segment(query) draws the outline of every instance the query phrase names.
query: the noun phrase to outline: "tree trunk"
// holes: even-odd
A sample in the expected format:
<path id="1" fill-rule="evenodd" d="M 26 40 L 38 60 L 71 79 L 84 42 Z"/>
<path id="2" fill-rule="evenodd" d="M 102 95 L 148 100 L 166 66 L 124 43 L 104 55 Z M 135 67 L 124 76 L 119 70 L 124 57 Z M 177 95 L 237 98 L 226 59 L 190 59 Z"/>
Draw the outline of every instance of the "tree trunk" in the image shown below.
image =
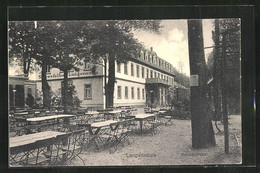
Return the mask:
<path id="1" fill-rule="evenodd" d="M 113 107 L 114 105 L 114 92 L 115 76 L 115 56 L 113 53 L 112 55 L 108 55 L 110 56 L 109 59 L 109 70 L 108 79 L 106 95 L 108 108 L 109 107 Z"/>
<path id="2" fill-rule="evenodd" d="M 64 107 L 64 113 L 68 113 L 68 101 L 69 97 L 68 96 L 68 70 L 64 70 L 63 72 L 64 72 L 63 88 L 62 102 Z"/>
<path id="3" fill-rule="evenodd" d="M 41 76 L 42 80 L 42 84 L 43 100 L 43 108 L 50 108 L 50 88 L 48 84 L 46 75 L 47 69 L 47 64 L 46 62 L 42 62 L 42 74 Z"/>
<path id="4" fill-rule="evenodd" d="M 198 85 L 191 86 L 191 115 L 192 137 L 192 148 L 205 148 L 209 146 L 216 146 L 215 139 L 212 124 L 210 120 L 209 115 L 207 108 L 206 89 L 207 85 L 206 72 L 206 65 L 204 51 L 203 37 L 202 26 L 202 20 L 188 20 L 188 35 L 189 51 L 190 71 L 190 75 L 198 75 Z"/>
<path id="5" fill-rule="evenodd" d="M 108 103 L 107 90 L 107 56 L 104 61 L 105 63 L 104 62 L 105 68 L 104 67 L 105 73 L 104 82 L 105 92 L 105 109 L 109 108 L 108 107 Z"/>
<path id="6" fill-rule="evenodd" d="M 221 70 L 222 82 L 221 81 L 222 87 L 222 103 L 223 115 L 224 131 L 224 135 L 225 149 L 225 153 L 228 154 L 229 152 L 229 136 L 228 119 L 227 102 L 227 93 L 226 76 L 226 34 L 223 34 L 222 43 L 222 54 L 221 58 L 222 66 Z"/>
<path id="7" fill-rule="evenodd" d="M 221 71 L 220 64 L 220 54 L 219 41 L 220 43 L 219 36 L 219 20 L 217 19 L 215 19 L 215 40 L 214 38 L 215 44 L 214 55 L 213 72 L 213 88 L 214 104 L 215 110 L 214 115 L 214 119 L 219 121 L 221 117 L 220 118 L 221 106 L 220 89 L 220 82 L 221 84 L 220 75 L 220 69 Z"/>

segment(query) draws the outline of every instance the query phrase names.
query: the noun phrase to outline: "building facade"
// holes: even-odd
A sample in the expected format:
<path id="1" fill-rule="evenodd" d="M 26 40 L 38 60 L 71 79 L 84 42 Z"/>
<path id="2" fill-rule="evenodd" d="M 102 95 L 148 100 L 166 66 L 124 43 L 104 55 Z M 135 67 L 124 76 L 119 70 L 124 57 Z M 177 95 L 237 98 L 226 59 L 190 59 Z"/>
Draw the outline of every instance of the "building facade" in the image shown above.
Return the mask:
<path id="1" fill-rule="evenodd" d="M 29 96 L 30 94 L 34 99 L 36 95 L 36 84 L 35 82 L 28 79 L 28 77 L 26 77 L 19 75 L 21 76 L 9 76 L 9 82 L 8 80 L 9 86 L 9 97 L 8 102 L 9 100 L 9 106 L 11 109 L 15 107 L 25 107 L 29 105 L 26 105 L 26 100 Z"/>
<path id="2" fill-rule="evenodd" d="M 155 52 L 151 49 L 150 51 L 145 50 L 141 51 L 137 57 L 133 57 L 122 63 L 115 61 L 115 78 L 116 80 L 114 90 L 114 106 L 122 106 L 129 105 L 134 107 L 153 106 L 153 107 L 160 106 L 164 106 L 168 105 L 167 97 L 169 93 L 168 87 L 173 87 L 175 83 L 174 80 L 173 68 L 171 64 L 157 56 Z M 70 85 L 74 85 L 76 94 L 81 102 L 81 107 L 100 107 L 104 108 L 105 102 L 105 77 L 106 79 L 104 64 L 95 64 L 97 70 L 93 73 L 92 68 L 93 64 L 83 62 L 83 65 L 79 67 L 79 71 L 71 70 L 68 75 Z M 49 68 L 47 74 L 47 79 L 53 93 L 60 93 L 62 86 L 63 76 L 63 72 L 56 68 Z M 34 74 L 36 79 L 36 87 L 38 91 L 41 91 L 41 73 L 39 72 Z M 107 72 L 108 76 L 108 67 Z"/>

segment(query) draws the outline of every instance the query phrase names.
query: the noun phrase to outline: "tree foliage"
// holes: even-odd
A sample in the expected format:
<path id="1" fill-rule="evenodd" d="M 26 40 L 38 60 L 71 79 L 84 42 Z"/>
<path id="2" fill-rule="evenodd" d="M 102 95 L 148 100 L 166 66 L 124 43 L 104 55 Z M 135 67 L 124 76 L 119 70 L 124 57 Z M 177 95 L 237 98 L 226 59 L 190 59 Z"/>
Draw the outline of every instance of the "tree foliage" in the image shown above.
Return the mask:
<path id="1" fill-rule="evenodd" d="M 132 29 L 139 29 L 148 30 L 159 34 L 160 24 L 160 20 L 109 20 L 107 21 L 95 21 L 95 29 L 97 38 L 95 42 L 91 48 L 91 52 L 93 57 L 103 57 L 107 56 L 109 65 L 109 73 L 107 86 L 106 93 L 106 102 L 110 104 L 107 106 L 113 107 L 114 88 L 115 78 L 115 61 L 123 62 L 128 61 L 128 59 L 134 56 L 138 56 L 139 52 L 142 48 L 142 46 L 133 36 Z"/>
<path id="2" fill-rule="evenodd" d="M 227 88 L 227 101 L 229 112 L 230 113 L 240 113 L 240 106 L 241 106 L 240 102 L 241 100 L 240 95 L 241 85 L 240 81 L 241 67 L 241 56 L 240 52 L 241 32 L 241 24 L 240 19 L 219 19 L 219 29 L 220 34 L 219 38 L 221 43 L 224 34 L 226 38 L 226 43 L 225 47 L 226 51 L 225 55 L 226 57 L 226 67 L 225 71 Z M 213 67 L 211 63 L 215 61 L 220 61 L 220 55 L 213 58 L 213 56 L 209 56 L 208 62 L 208 66 L 209 72 L 213 72 Z M 215 47 L 212 53 L 212 54 L 217 51 L 218 48 L 220 53 L 222 50 L 222 46 L 220 43 L 220 47 L 217 48 Z M 214 39 L 216 36 L 215 31 L 212 32 Z M 217 66 L 217 71 L 220 71 L 221 66 Z M 216 79 L 219 80 L 221 79 Z"/>

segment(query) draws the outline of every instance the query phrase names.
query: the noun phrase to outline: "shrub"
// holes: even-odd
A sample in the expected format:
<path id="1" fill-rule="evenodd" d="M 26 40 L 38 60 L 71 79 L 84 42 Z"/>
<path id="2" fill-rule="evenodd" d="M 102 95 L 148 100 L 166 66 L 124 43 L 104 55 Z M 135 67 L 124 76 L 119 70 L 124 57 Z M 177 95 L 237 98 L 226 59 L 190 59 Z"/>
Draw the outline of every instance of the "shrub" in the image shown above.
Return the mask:
<path id="1" fill-rule="evenodd" d="M 176 119 L 191 119 L 190 106 L 190 100 L 186 99 L 180 101 L 179 100 L 175 100 L 177 101 L 173 102 L 173 109 L 172 109 L 168 111 L 167 110 L 167 114 L 172 116 Z"/>

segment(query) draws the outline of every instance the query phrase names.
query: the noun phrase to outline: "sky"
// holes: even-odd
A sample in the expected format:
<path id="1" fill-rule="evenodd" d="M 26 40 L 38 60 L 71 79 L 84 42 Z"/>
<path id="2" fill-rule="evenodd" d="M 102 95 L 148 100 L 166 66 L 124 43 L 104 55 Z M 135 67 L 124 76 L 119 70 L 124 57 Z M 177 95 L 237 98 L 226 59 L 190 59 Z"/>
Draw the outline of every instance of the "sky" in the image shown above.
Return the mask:
<path id="1" fill-rule="evenodd" d="M 153 51 L 161 58 L 172 64 L 176 69 L 185 74 L 189 76 L 190 75 L 189 62 L 188 41 L 188 37 L 187 20 L 162 20 L 161 24 L 162 26 L 161 32 L 159 35 L 148 31 L 135 31 L 134 36 L 144 45 L 147 50 L 153 47 Z M 208 47 L 213 45 L 212 35 L 213 25 L 213 20 L 209 19 L 203 19 L 203 27 L 204 47 Z M 205 49 L 205 57 L 207 58 L 208 54 L 213 50 L 211 49 Z"/>

